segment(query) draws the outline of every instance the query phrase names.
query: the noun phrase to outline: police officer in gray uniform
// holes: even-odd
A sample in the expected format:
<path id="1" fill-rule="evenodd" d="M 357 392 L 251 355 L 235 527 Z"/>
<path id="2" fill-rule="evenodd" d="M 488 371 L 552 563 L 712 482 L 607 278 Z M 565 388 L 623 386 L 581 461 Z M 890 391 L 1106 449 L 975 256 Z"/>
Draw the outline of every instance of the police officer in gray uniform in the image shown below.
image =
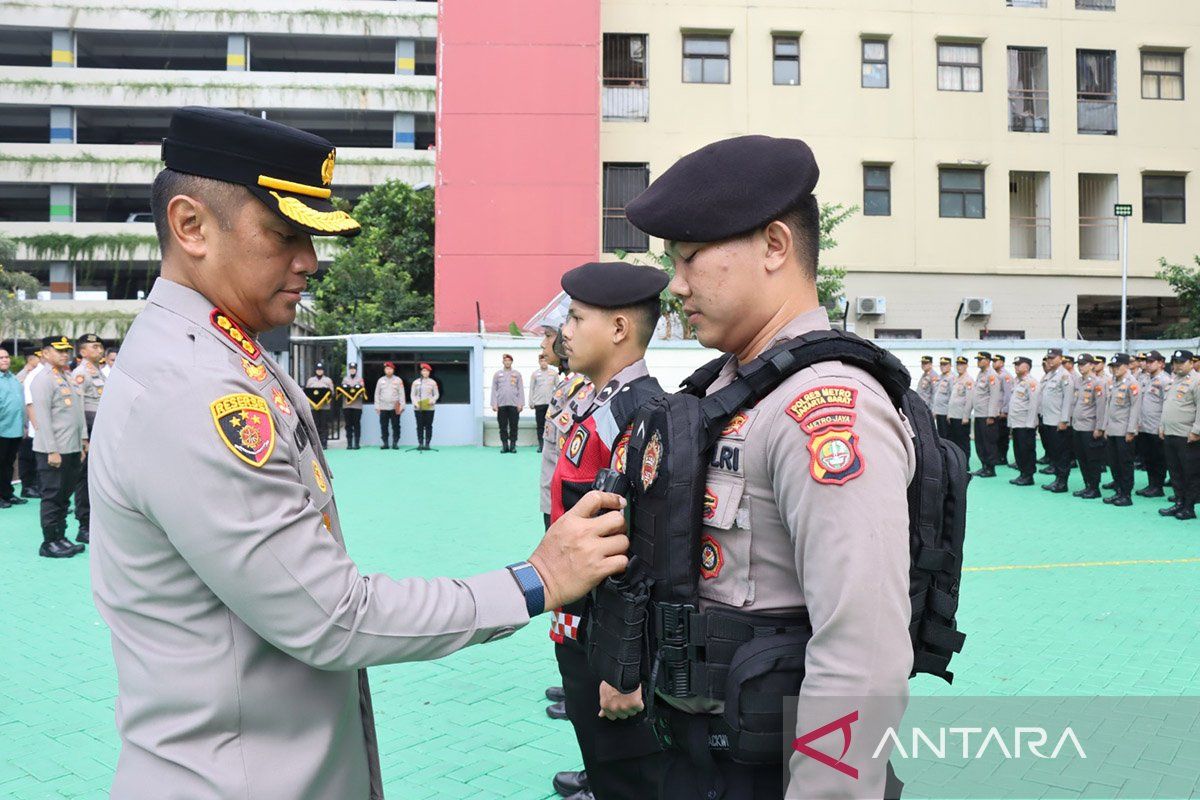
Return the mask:
<path id="1" fill-rule="evenodd" d="M 951 359 L 943 356 L 939 360 L 939 374 L 936 381 L 931 409 L 933 413 L 938 434 L 943 438 L 950 438 L 947 415 L 954 381 L 951 371 Z"/>
<path id="2" fill-rule="evenodd" d="M 323 362 L 318 361 L 314 367 L 314 374 L 307 379 L 305 385 L 305 389 L 328 389 L 327 399 L 322 402 L 320 408 L 314 408 L 312 412 L 315 420 L 322 448 L 328 447 L 329 423 L 332 412 L 332 404 L 334 397 L 334 385 L 332 380 L 325 372 Z"/>
<path id="3" fill-rule="evenodd" d="M 83 401 L 83 408 L 87 429 L 90 436 L 106 379 L 101 367 L 104 350 L 104 343 L 96 334 L 88 333 L 77 339 L 79 362 L 72 374 L 72 380 Z M 90 541 L 88 521 L 90 517 L 90 506 L 87 483 L 87 460 L 83 459 L 77 486 L 75 490 L 75 515 L 80 527 L 75 540 L 85 543 Z"/>
<path id="4" fill-rule="evenodd" d="M 1070 418 L 1074 392 L 1074 384 L 1071 376 L 1062 365 L 1063 356 L 1061 348 L 1050 348 L 1047 352 L 1047 365 L 1049 369 L 1039 388 L 1041 425 L 1044 443 L 1048 450 L 1050 468 L 1055 476 L 1055 481 L 1042 487 L 1054 493 L 1067 493 L 1071 459 Z"/>
<path id="5" fill-rule="evenodd" d="M 342 410 L 348 450 L 360 450 L 361 442 L 361 419 L 366 390 L 364 380 L 358 373 L 357 364 L 352 362 L 347 365 L 347 373 L 343 378 L 336 392 L 342 401 Z"/>
<path id="6" fill-rule="evenodd" d="M 801 721 L 810 713 L 824 716 L 829 699 L 869 696 L 882 700 L 897 725 L 906 703 L 914 650 L 907 630 L 911 617 L 906 488 L 916 467 L 907 425 L 873 376 L 835 360 L 800 370 L 726 428 L 717 446 L 739 451 L 741 459 L 709 466 L 707 481 L 717 499 L 703 528 L 710 554 L 700 565 L 699 594 L 704 604 L 753 614 L 807 611 L 813 627 L 797 709 Z M 625 208 L 628 219 L 641 230 L 664 240 L 676 271 L 668 289 L 678 297 L 702 344 L 733 355 L 708 391 L 713 392 L 735 380 L 737 368 L 772 345 L 830 326 L 815 289 L 819 241 L 818 203 L 812 193 L 819 173 L 811 150 L 800 140 L 749 136 L 713 143 L 681 159 Z M 780 764 L 756 767 L 719 759 L 706 770 L 674 746 L 663 785 L 664 798 L 768 798 L 784 796 Z M 883 760 L 862 759 L 856 781 L 797 752 L 788 766 L 787 797 L 890 796 Z M 837 463 L 811 451 L 812 436 L 800 424 L 824 388 L 851 400 L 862 459 Z M 697 705 L 660 695 L 657 699 L 688 715 L 721 713 L 720 705 Z"/>
<path id="7" fill-rule="evenodd" d="M 216 109 L 188 108 L 174 112 L 163 147 L 166 169 L 155 178 L 152 203 L 163 254 L 162 272 L 129 333 L 97 417 L 90 479 L 96 537 L 91 561 L 94 601 L 111 631 L 118 680 L 117 721 L 122 743 L 111 794 L 123 800 L 227 800 L 231 798 L 373 800 L 383 794 L 366 666 L 439 657 L 464 647 L 503 638 L 546 609 L 580 596 L 604 576 L 625 569 L 627 540 L 616 496 L 592 492 L 548 532 L 528 561 L 463 579 L 402 579 L 362 574 L 347 554 L 330 472 L 304 392 L 256 342 L 256 333 L 292 323 L 302 290 L 318 266 L 311 235 L 354 235 L 359 224 L 325 200 L 334 169 L 334 147 L 320 137 L 255 117 Z"/>
<path id="8" fill-rule="evenodd" d="M 537 449 L 539 453 L 543 451 L 545 422 L 552 395 L 559 378 L 557 371 L 553 368 L 546 355 L 543 353 L 538 356 L 539 368 L 530 375 L 529 404 L 535 411 L 535 428 L 537 439 Z"/>
<path id="9" fill-rule="evenodd" d="M 952 384 L 952 392 L 948 404 L 948 417 L 949 439 L 959 447 L 969 464 L 970 456 L 970 425 L 971 403 L 975 382 L 968 372 L 968 359 L 964 356 L 958 356 L 956 360 L 957 373 Z"/>
<path id="10" fill-rule="evenodd" d="M 1013 375 L 1006 367 L 1006 357 L 1001 354 L 992 354 L 992 366 L 1002 390 L 1001 405 L 996 424 L 997 428 L 996 465 L 1008 465 L 1008 454 L 1010 435 L 1008 420 L 1008 412 L 1015 381 Z"/>
<path id="11" fill-rule="evenodd" d="M 40 513 L 43 542 L 38 555 L 53 558 L 71 557 L 84 550 L 83 544 L 72 544 L 66 537 L 66 516 L 71 496 L 77 486 L 83 462 L 87 455 L 89 437 L 81 398 L 74 388 L 74 382 L 68 379 L 66 368 L 72 348 L 71 342 L 64 336 L 50 336 L 43 339 L 42 357 L 46 366 L 33 379 L 30 387 L 31 417 L 35 425 L 32 446 L 37 465 L 41 495 Z M 80 520 L 80 530 L 86 533 L 89 521 L 86 513 Z"/>
<path id="12" fill-rule="evenodd" d="M 1143 497 L 1162 497 L 1165 480 L 1165 457 L 1162 440 L 1157 435 L 1161 425 L 1163 405 L 1172 383 L 1171 375 L 1165 367 L 1165 359 L 1159 351 L 1153 350 L 1146 354 L 1141 404 L 1138 417 L 1138 441 L 1141 446 L 1143 462 L 1148 478 L 1148 485 L 1134 493 Z"/>
<path id="13" fill-rule="evenodd" d="M 1020 475 L 1008 482 L 1018 486 L 1029 486 L 1034 484 L 1033 476 L 1036 470 L 1036 450 L 1035 439 L 1038 422 L 1037 405 L 1037 380 L 1031 373 L 1032 361 L 1024 356 L 1013 359 L 1016 371 L 1015 384 L 1012 392 L 1008 415 L 1008 423 L 1012 434 L 1015 463 Z"/>
<path id="14" fill-rule="evenodd" d="M 1194 354 L 1187 350 L 1175 350 L 1172 356 L 1174 381 L 1164 403 L 1159 434 L 1164 443 L 1166 465 L 1170 473 L 1175 497 L 1174 504 L 1157 512 L 1162 516 L 1172 516 L 1182 520 L 1195 519 L 1194 505 L 1200 498 L 1200 388 L 1200 381 L 1193 370 Z"/>
<path id="15" fill-rule="evenodd" d="M 932 357 L 928 355 L 923 355 L 920 360 L 921 368 L 922 372 L 917 385 L 917 392 L 919 397 L 928 405 L 932 408 L 934 395 L 938 379 L 938 375 L 933 369 L 933 361 Z"/>
<path id="16" fill-rule="evenodd" d="M 1115 494 L 1104 499 L 1105 503 L 1117 506 L 1130 506 L 1134 480 L 1134 458 L 1133 443 L 1136 437 L 1138 411 L 1141 401 L 1141 393 L 1138 381 L 1130 372 L 1130 355 L 1123 353 L 1114 354 L 1109 363 L 1113 371 L 1114 383 L 1110 390 L 1105 418 L 1105 434 L 1115 487 Z"/>
<path id="17" fill-rule="evenodd" d="M 1108 402 L 1106 380 L 1095 372 L 1103 370 L 1103 366 L 1096 366 L 1091 355 L 1084 353 L 1079 358 L 1078 369 L 1081 381 L 1072 409 L 1071 423 L 1074 452 L 1084 484 L 1083 489 L 1074 492 L 1073 496 L 1085 499 L 1095 499 L 1101 497 L 1100 484 L 1106 459 L 1105 453 L 1106 443 L 1104 437 Z"/>
<path id="18" fill-rule="evenodd" d="M 978 477 L 995 477 L 994 468 L 997 462 L 996 446 L 998 432 L 997 421 L 1002 407 L 1003 387 L 992 366 L 991 353 L 982 351 L 977 353 L 976 360 L 979 371 L 975 379 L 971 403 L 974 420 L 974 428 L 976 452 L 981 462 L 981 468 L 970 474 Z"/>

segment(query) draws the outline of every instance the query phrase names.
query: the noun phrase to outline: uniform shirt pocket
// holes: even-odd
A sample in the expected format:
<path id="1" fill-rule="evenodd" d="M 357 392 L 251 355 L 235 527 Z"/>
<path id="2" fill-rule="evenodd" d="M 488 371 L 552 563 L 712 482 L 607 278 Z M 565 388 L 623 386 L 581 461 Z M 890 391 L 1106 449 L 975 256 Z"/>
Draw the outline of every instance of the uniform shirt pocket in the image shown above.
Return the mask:
<path id="1" fill-rule="evenodd" d="M 750 577 L 751 532 L 747 513 L 742 507 L 745 484 L 745 478 L 710 471 L 705 491 L 701 553 L 701 578 L 698 592 L 701 597 L 735 607 L 742 607 L 753 600 L 753 587 Z"/>

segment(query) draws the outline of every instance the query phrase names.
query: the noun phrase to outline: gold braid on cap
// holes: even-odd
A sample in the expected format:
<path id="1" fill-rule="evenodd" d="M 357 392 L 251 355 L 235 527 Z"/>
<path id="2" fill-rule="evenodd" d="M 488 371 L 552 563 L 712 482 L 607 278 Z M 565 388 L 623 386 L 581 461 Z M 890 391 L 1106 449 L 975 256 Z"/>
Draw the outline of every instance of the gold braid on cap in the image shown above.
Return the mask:
<path id="1" fill-rule="evenodd" d="M 279 211 L 288 218 L 304 226 L 325 232 L 334 233 L 360 229 L 360 224 L 344 211 L 321 212 L 307 206 L 301 201 L 293 197 L 285 197 L 271 190 L 270 195 L 277 200 Z"/>

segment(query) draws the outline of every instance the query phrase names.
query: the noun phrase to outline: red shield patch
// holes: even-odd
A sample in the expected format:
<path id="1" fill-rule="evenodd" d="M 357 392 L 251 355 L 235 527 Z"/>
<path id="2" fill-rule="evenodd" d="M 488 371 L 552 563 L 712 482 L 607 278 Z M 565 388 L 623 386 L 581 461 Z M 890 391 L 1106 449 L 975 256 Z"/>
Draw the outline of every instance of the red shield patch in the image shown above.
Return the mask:
<path id="1" fill-rule="evenodd" d="M 224 396 L 211 403 L 210 407 L 215 426 L 222 441 L 238 458 L 255 467 L 261 467 L 272 454 L 275 442 L 275 431 L 272 416 L 265 400 L 256 394 L 237 393 Z"/>
<path id="2" fill-rule="evenodd" d="M 812 436 L 808 444 L 811 459 L 810 464 L 810 473 L 817 482 L 826 484 L 841 485 L 857 477 L 863 473 L 865 465 L 858 446 L 859 436 L 851 430 L 839 429 L 829 429 Z"/>
<path id="3" fill-rule="evenodd" d="M 701 577 L 708 580 L 717 578 L 723 566 L 723 552 L 719 544 L 713 537 L 706 535 L 702 537 L 700 569 Z"/>
<path id="4" fill-rule="evenodd" d="M 656 479 L 659 471 L 663 449 L 660 435 L 656 430 L 646 446 L 643 456 L 640 474 L 643 491 L 648 491 Z"/>

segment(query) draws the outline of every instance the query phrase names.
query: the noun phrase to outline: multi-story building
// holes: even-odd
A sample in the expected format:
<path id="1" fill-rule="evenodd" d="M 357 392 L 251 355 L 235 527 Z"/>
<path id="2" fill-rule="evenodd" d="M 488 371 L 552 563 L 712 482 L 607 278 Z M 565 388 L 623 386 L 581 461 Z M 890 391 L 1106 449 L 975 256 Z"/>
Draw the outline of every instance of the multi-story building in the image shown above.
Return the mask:
<path id="1" fill-rule="evenodd" d="M 1175 0 L 868 0 L 589 0 L 557 13 L 560 36 L 547 42 L 549 23 L 522 34 L 528 42 L 530 82 L 549 83 L 533 62 L 548 45 L 561 46 L 560 69 L 601 74 L 594 135 L 584 117 L 558 131 L 581 158 L 598 149 L 599 163 L 587 187 L 600 223 L 593 254 L 659 252 L 663 245 L 640 234 L 623 218 L 624 204 L 682 155 L 713 140 L 748 133 L 801 137 L 813 147 L 821 167 L 818 199 L 860 209 L 834 233 L 838 243 L 823 260 L 846 269 L 847 325 L 874 337 L 977 338 L 981 336 L 1119 338 L 1122 230 L 1113 206 L 1131 203 L 1128 257 L 1131 337 L 1152 337 L 1173 319 L 1177 306 L 1167 285 L 1154 277 L 1160 256 L 1184 264 L 1200 249 L 1187 209 L 1197 203 L 1200 150 L 1195 43 L 1200 40 L 1200 4 Z M 597 20 L 593 59 L 571 56 L 570 47 L 584 41 Z M 445 48 L 446 69 L 472 50 Z M 563 180 L 535 173 L 534 179 L 561 188 Z M 555 210 L 572 206 L 560 197 Z"/>
<path id="2" fill-rule="evenodd" d="M 89 0 L 1 0 L 0 5 L 0 234 L 18 241 L 16 267 L 34 273 L 42 285 L 43 310 L 80 314 L 99 309 L 135 309 L 157 270 L 158 251 L 149 214 L 150 184 L 159 167 L 160 144 L 173 108 L 191 104 L 227 107 L 291 124 L 327 136 L 339 149 L 335 189 L 350 200 L 375 184 L 394 177 L 416 185 L 433 179 L 437 9 L 435 2 L 375 0 L 330 3 L 311 0 L 121 0 L 102 4 Z"/>

